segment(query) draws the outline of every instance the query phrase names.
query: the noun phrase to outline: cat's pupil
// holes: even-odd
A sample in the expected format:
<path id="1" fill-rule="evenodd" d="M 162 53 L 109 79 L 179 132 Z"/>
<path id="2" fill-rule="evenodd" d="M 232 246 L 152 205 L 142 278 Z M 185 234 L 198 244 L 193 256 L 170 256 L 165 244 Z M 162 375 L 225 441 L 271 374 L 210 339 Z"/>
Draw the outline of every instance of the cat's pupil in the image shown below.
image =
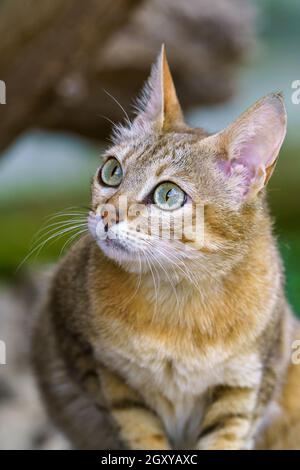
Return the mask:
<path id="1" fill-rule="evenodd" d="M 176 196 L 176 193 L 173 188 L 169 190 L 166 194 L 166 201 L 167 201 L 171 198 Z"/>
<path id="2" fill-rule="evenodd" d="M 115 176 L 115 174 L 116 174 L 118 169 L 118 165 L 115 165 L 115 166 L 112 171 L 111 176 Z"/>

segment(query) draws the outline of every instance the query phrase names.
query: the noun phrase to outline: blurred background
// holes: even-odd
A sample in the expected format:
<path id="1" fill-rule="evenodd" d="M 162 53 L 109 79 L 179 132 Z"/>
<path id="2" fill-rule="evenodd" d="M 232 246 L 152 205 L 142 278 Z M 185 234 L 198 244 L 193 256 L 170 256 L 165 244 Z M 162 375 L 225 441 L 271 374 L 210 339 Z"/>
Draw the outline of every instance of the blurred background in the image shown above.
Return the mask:
<path id="1" fill-rule="evenodd" d="M 298 0 L 126 0 L 59 1 L 55 0 L 0 0 L 0 79 L 6 83 L 6 104 L 0 105 L 1 120 L 0 147 L 0 339 L 7 343 L 7 365 L 0 365 L 0 448 L 64 448 L 69 446 L 60 435 L 51 428 L 41 406 L 30 371 L 28 353 L 31 321 L 35 307 L 47 283 L 48 267 L 60 257 L 66 244 L 77 236 L 76 229 L 45 243 L 47 233 L 42 231 L 39 247 L 35 236 L 48 217 L 63 210 L 66 214 L 55 220 L 67 220 L 70 212 L 86 213 L 89 200 L 90 179 L 99 165 L 103 148 L 108 145 L 111 123 L 125 118 L 118 101 L 131 116 L 133 99 L 140 90 L 163 41 L 166 45 L 171 70 L 189 123 L 213 131 L 220 130 L 257 99 L 271 91 L 284 91 L 289 121 L 287 137 L 275 172 L 269 187 L 269 197 L 278 241 L 285 263 L 288 299 L 300 315 L 300 105 L 292 103 L 292 83 L 300 78 L 299 52 L 300 44 L 300 4 Z"/>

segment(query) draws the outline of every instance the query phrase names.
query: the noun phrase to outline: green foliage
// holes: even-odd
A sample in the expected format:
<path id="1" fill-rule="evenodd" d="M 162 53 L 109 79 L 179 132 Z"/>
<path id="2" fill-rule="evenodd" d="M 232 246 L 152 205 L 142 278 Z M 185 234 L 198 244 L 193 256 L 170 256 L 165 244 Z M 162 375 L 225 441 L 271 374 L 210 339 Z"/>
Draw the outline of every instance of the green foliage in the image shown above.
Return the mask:
<path id="1" fill-rule="evenodd" d="M 298 231 L 292 231 L 283 233 L 280 240 L 280 246 L 281 252 L 283 256 L 286 273 L 286 287 L 288 298 L 291 304 L 299 317 L 300 317 L 300 248 L 300 240 Z"/>

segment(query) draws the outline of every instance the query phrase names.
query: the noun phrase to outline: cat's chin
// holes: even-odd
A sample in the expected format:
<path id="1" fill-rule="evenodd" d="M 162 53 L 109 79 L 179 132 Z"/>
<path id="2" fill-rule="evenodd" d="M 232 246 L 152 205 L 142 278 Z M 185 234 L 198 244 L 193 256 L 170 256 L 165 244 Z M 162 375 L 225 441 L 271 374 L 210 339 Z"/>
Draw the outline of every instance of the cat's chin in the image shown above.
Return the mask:
<path id="1" fill-rule="evenodd" d="M 134 273 L 140 273 L 141 267 L 141 263 L 138 256 L 136 252 L 133 252 L 120 241 L 116 239 L 107 239 L 103 240 L 97 240 L 97 244 L 106 257 L 114 261 L 126 270 L 126 271 Z"/>

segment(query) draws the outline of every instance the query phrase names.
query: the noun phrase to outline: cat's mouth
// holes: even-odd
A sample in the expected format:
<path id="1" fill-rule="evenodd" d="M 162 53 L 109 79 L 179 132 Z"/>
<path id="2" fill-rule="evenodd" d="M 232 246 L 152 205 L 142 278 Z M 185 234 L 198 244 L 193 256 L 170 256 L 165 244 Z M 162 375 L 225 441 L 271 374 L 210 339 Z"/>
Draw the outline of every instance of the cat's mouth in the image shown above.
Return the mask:
<path id="1" fill-rule="evenodd" d="M 117 259 L 122 258 L 126 259 L 130 258 L 133 260 L 135 256 L 134 250 L 130 249 L 128 242 L 125 238 L 122 238 L 114 233 L 114 234 L 109 230 L 106 231 L 100 217 L 92 212 L 88 216 L 88 224 L 89 230 L 91 234 L 96 241 L 99 247 L 108 257 Z"/>
<path id="2" fill-rule="evenodd" d="M 129 247 L 125 240 L 116 238 L 112 239 L 107 237 L 105 240 L 96 240 L 98 246 L 107 258 L 122 264 L 122 266 L 127 266 L 132 272 L 136 272 L 139 268 L 139 264 L 138 262 L 139 256 L 135 250 L 130 246 Z"/>

